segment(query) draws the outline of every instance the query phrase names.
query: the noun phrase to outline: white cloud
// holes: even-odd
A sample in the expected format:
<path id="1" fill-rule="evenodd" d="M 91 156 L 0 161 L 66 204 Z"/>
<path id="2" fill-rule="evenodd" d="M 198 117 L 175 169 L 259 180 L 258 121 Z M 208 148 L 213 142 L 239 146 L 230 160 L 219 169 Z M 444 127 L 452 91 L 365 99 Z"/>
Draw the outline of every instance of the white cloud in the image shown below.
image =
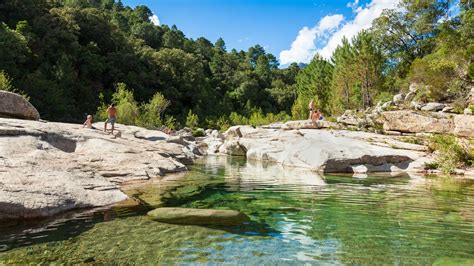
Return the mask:
<path id="1" fill-rule="evenodd" d="M 284 65 L 294 62 L 309 62 L 314 55 L 316 48 L 315 44 L 315 40 L 318 35 L 322 35 L 326 32 L 334 29 L 338 27 L 344 18 L 341 14 L 335 14 L 337 15 L 326 16 L 313 28 L 304 27 L 299 31 L 298 35 L 291 45 L 291 47 L 289 50 L 285 50 L 280 53 L 280 63 Z"/>
<path id="2" fill-rule="evenodd" d="M 368 29 L 375 18 L 379 17 L 384 9 L 392 9 L 396 7 L 400 0 L 374 0 L 365 6 L 358 6 L 359 0 L 355 0 L 347 5 L 352 8 L 355 15 L 354 19 L 345 23 L 340 28 L 339 26 L 343 19 L 342 15 L 327 16 L 321 19 L 317 27 L 310 29 L 303 27 L 300 31 L 297 37 L 293 42 L 289 50 L 285 50 L 280 53 L 280 63 L 284 65 L 295 62 L 309 63 L 316 53 L 318 53 L 325 58 L 329 59 L 334 51 L 341 42 L 344 37 L 350 39 L 363 29 Z M 329 31 L 329 35 L 324 46 L 320 48 L 316 48 L 315 41 L 317 37 L 324 37 Z M 323 25 L 328 25 L 329 28 L 321 31 L 317 31 Z M 340 20 L 333 18 L 335 16 L 340 16 Z M 334 29 L 338 29 L 335 31 L 330 31 Z"/>
<path id="3" fill-rule="evenodd" d="M 154 25 L 159 26 L 160 26 L 160 21 L 157 15 L 153 14 L 153 15 L 149 17 L 150 20 Z"/>
<path id="4" fill-rule="evenodd" d="M 357 10 L 359 2 L 359 0 L 354 0 L 354 2 L 349 2 L 347 5 L 347 7 L 351 8 L 353 11 Z"/>

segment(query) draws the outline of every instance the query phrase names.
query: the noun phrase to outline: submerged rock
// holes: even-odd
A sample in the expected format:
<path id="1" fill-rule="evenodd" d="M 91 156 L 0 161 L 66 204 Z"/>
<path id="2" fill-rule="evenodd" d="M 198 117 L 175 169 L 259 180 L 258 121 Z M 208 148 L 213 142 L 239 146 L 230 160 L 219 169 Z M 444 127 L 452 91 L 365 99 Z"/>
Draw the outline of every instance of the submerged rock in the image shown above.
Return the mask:
<path id="1" fill-rule="evenodd" d="M 158 208 L 147 213 L 150 218 L 156 221 L 167 223 L 177 224 L 200 225 L 240 225 L 251 220 L 246 214 L 233 210 L 224 210 L 204 209 L 182 208 Z"/>

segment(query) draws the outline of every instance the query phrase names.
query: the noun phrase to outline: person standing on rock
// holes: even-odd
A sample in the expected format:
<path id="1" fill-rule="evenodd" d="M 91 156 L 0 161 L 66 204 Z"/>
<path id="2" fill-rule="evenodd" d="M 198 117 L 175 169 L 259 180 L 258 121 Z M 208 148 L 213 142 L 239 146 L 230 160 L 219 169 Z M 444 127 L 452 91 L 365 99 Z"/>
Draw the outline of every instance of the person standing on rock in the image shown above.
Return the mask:
<path id="1" fill-rule="evenodd" d="M 308 107 L 309 107 L 309 112 L 310 110 L 309 115 L 309 120 L 311 120 L 313 116 L 314 108 L 314 100 L 311 100 Z"/>
<path id="2" fill-rule="evenodd" d="M 112 129 L 111 133 L 113 134 L 114 129 L 114 125 L 116 120 L 117 111 L 114 105 L 115 104 L 110 104 L 107 110 L 107 113 L 108 117 L 104 124 L 104 132 L 108 131 L 107 130 L 107 124 L 110 123 L 112 127 Z"/>

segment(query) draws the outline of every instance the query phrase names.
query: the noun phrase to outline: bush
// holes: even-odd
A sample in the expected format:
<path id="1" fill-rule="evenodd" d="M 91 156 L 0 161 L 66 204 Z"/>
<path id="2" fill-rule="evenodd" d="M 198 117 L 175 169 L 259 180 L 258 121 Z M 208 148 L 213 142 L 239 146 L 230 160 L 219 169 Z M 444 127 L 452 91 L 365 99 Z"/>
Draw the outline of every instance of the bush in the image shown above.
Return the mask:
<path id="1" fill-rule="evenodd" d="M 157 128 L 163 125 L 161 115 L 170 104 L 170 103 L 161 93 L 157 92 L 147 104 L 142 104 L 140 108 L 140 114 L 137 125 L 149 128 Z"/>
<path id="2" fill-rule="evenodd" d="M 229 116 L 230 123 L 233 125 L 245 125 L 249 124 L 249 120 L 246 117 L 235 112 L 232 112 Z"/>
<path id="3" fill-rule="evenodd" d="M 126 84 L 122 83 L 118 83 L 116 92 L 112 96 L 112 102 L 114 103 L 117 110 L 117 122 L 122 124 L 129 125 L 136 125 L 136 121 L 138 123 L 139 111 L 138 103 L 135 101 L 132 90 L 128 90 Z"/>
<path id="4" fill-rule="evenodd" d="M 0 73 L 0 90 L 7 91 L 19 94 L 20 95 L 28 101 L 29 101 L 29 96 L 24 92 L 17 89 L 12 85 L 12 81 L 8 74 L 1 70 Z"/>
<path id="5" fill-rule="evenodd" d="M 194 128 L 192 131 L 192 135 L 195 137 L 201 137 L 205 136 L 205 131 L 201 128 Z"/>
<path id="6" fill-rule="evenodd" d="M 147 128 L 157 128 L 163 125 L 161 115 L 170 104 L 170 103 L 162 94 L 158 92 L 152 97 L 148 103 L 143 103 L 139 106 L 134 98 L 133 91 L 128 89 L 125 83 L 119 83 L 116 85 L 117 89 L 112 96 L 112 102 L 114 103 L 117 110 L 117 122 L 128 125 L 135 125 Z M 97 120 L 105 120 L 107 117 L 107 109 L 108 107 L 104 101 L 104 97 L 103 94 L 99 94 L 100 105 L 95 116 Z M 174 129 L 176 125 L 176 120 L 172 117 L 167 117 L 165 123 L 169 128 Z"/>
<path id="7" fill-rule="evenodd" d="M 215 124 L 217 128 L 218 128 L 220 132 L 223 132 L 227 130 L 231 125 L 229 121 L 223 116 L 221 116 L 216 122 Z"/>
<path id="8" fill-rule="evenodd" d="M 435 135 L 430 138 L 429 148 L 433 151 L 439 152 L 436 161 L 436 162 L 442 171 L 448 174 L 453 173 L 455 169 L 461 167 L 466 166 L 470 163 L 472 154 L 468 152 L 460 145 L 455 137 L 451 135 Z"/>
<path id="9" fill-rule="evenodd" d="M 176 119 L 172 116 L 165 116 L 165 120 L 164 125 L 170 129 L 175 130 L 179 125 Z"/>
<path id="10" fill-rule="evenodd" d="M 192 129 L 196 128 L 198 125 L 199 119 L 197 115 L 198 114 L 194 114 L 191 109 L 190 109 L 187 115 L 186 120 L 186 126 Z"/>

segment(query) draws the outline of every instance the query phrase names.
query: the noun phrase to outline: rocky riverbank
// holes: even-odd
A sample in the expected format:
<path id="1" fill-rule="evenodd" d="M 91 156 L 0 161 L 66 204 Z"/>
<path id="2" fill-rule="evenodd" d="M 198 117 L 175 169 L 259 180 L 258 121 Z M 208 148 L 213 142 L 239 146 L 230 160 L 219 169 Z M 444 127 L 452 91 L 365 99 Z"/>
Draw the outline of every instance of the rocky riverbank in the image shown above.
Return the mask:
<path id="1" fill-rule="evenodd" d="M 186 170 L 186 164 L 192 163 L 198 152 L 189 137 L 171 137 L 159 131 L 154 131 L 132 126 L 117 125 L 116 135 L 107 134 L 100 130 L 88 129 L 76 124 L 59 123 L 0 118 L 0 219 L 9 219 L 30 218 L 50 216 L 66 210 L 109 205 L 128 198 L 119 188 L 122 183 L 134 180 L 144 180 Z M 94 125 L 99 129 L 103 127 L 102 122 Z"/>
<path id="2" fill-rule="evenodd" d="M 211 153 L 246 156 L 247 160 L 257 160 L 278 163 L 286 166 L 306 168 L 315 171 L 327 173 L 348 173 L 422 171 L 425 162 L 429 162 L 431 159 L 426 146 L 404 142 L 398 137 L 365 132 L 329 129 L 311 129 L 311 123 L 304 121 L 291 121 L 285 124 L 259 128 L 255 128 L 248 126 L 234 126 L 223 134 L 214 133 L 202 140 L 201 145 L 207 148 L 206 153 Z"/>

